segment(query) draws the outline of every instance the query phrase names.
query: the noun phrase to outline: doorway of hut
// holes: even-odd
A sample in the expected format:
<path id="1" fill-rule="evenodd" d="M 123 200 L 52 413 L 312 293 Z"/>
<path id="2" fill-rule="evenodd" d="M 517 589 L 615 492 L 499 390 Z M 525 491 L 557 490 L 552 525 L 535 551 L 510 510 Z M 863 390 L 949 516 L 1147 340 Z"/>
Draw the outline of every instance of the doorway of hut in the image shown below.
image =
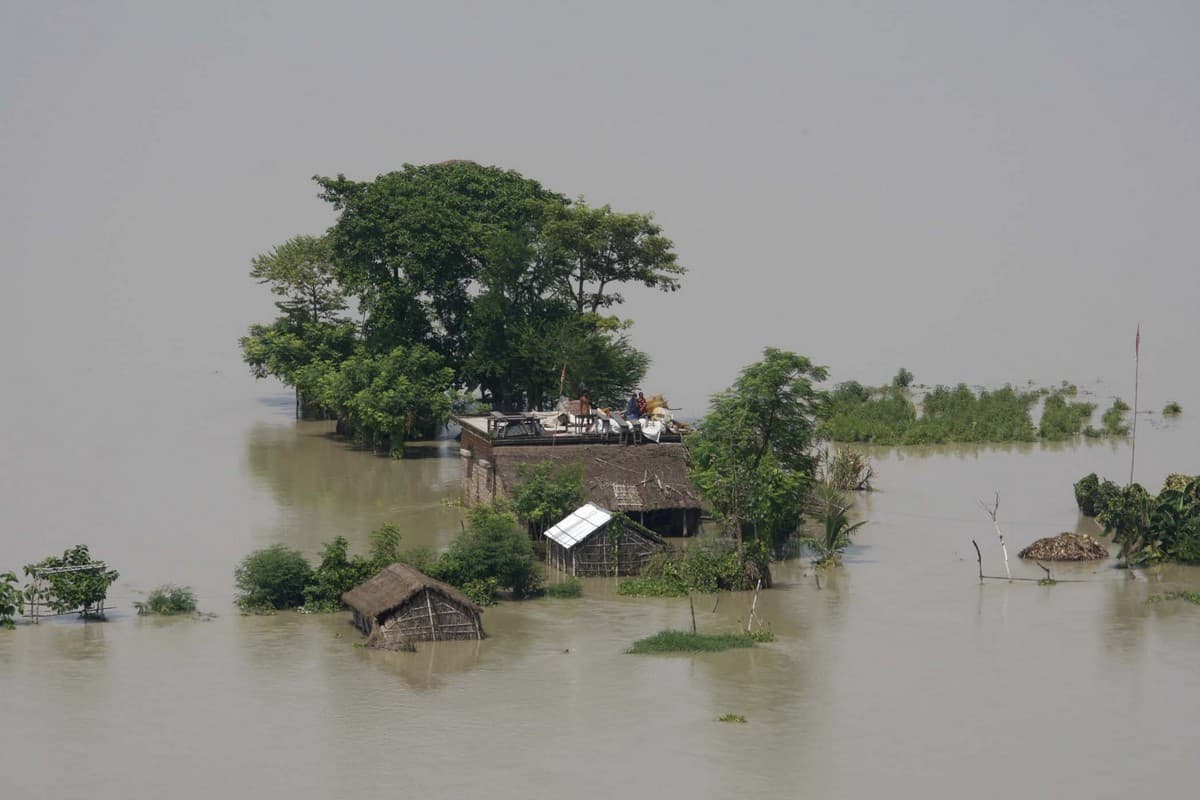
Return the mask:
<path id="1" fill-rule="evenodd" d="M 700 528 L 700 509 L 656 509 L 643 511 L 625 511 L 626 515 L 649 529 L 662 536 L 683 537 L 696 535 Z"/>

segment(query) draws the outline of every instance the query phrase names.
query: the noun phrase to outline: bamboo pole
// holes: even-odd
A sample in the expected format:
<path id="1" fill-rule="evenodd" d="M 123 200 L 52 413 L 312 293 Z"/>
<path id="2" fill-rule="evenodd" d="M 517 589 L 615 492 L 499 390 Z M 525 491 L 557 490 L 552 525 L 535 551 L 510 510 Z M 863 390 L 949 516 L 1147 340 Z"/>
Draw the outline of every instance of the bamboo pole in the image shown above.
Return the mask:
<path id="1" fill-rule="evenodd" d="M 1131 456 L 1129 485 L 1134 482 L 1134 470 L 1136 450 L 1136 434 L 1139 393 L 1140 365 L 1140 322 L 1135 337 L 1135 386 L 1133 410 L 1133 416 L 1131 426 Z"/>
<path id="2" fill-rule="evenodd" d="M 760 577 L 757 583 L 747 626 L 747 633 L 751 632 L 756 610 L 756 605 L 762 586 L 762 581 Z"/>

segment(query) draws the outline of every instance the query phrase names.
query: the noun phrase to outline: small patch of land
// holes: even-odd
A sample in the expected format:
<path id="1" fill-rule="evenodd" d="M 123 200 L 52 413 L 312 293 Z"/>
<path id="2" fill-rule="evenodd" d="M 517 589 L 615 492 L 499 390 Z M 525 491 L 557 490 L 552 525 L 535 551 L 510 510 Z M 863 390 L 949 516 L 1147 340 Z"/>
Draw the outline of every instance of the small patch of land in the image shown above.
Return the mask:
<path id="1" fill-rule="evenodd" d="M 731 649 L 753 647 L 760 641 L 770 641 L 773 637 L 768 634 L 714 634 L 696 633 L 674 630 L 666 630 L 637 641 L 625 652 L 634 654 L 691 652 L 713 652 Z"/>

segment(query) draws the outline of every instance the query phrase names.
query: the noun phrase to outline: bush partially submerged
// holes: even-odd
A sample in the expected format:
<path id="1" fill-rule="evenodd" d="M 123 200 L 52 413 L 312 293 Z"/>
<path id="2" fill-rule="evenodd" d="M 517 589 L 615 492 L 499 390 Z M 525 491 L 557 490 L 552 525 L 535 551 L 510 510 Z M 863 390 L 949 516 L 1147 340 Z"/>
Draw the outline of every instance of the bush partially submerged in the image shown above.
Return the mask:
<path id="1" fill-rule="evenodd" d="M 703 536 L 681 551 L 663 552 L 649 559 L 643 567 L 640 578 L 622 581 L 617 590 L 624 595 L 677 596 L 692 592 L 711 593 L 730 590 L 735 591 L 755 589 L 761 578 L 764 588 L 771 585 L 768 557 L 764 545 L 759 542 L 745 542 L 740 555 L 736 545 L 732 540 L 722 537 Z"/>
<path id="2" fill-rule="evenodd" d="M 469 523 L 466 530 L 455 539 L 446 553 L 430 566 L 432 576 L 464 589 L 469 582 L 495 578 L 497 588 L 510 590 L 516 598 L 527 597 L 538 589 L 541 578 L 536 565 L 532 544 L 526 532 L 519 524 L 513 512 L 503 505 L 473 507 L 469 513 Z"/>
<path id="3" fill-rule="evenodd" d="M 1114 399 L 1112 406 L 1104 412 L 1101 420 L 1104 434 L 1111 436 L 1125 436 L 1129 434 L 1130 428 L 1125 422 L 1125 417 L 1130 408 L 1120 397 Z"/>
<path id="4" fill-rule="evenodd" d="M 843 491 L 870 491 L 875 472 L 869 460 L 861 453 L 846 446 L 831 456 L 826 456 L 824 467 L 824 481 Z"/>
<path id="5" fill-rule="evenodd" d="M 558 598 L 577 598 L 582 596 L 582 584 L 577 578 L 571 577 L 559 583 L 549 584 L 544 587 L 543 591 L 547 597 Z"/>
<path id="6" fill-rule="evenodd" d="M 1120 491 L 1120 486 L 1109 480 L 1101 481 L 1095 473 L 1091 473 L 1074 484 L 1075 498 L 1080 511 L 1084 516 L 1095 517 L 1102 513 L 1107 507 L 1112 498 L 1116 497 Z"/>
<path id="7" fill-rule="evenodd" d="M 133 604 L 140 615 L 158 615 L 169 616 L 194 613 L 197 608 L 197 601 L 194 591 L 189 587 L 182 587 L 171 584 L 166 584 L 156 588 L 149 593 L 145 601 L 135 601 Z"/>
<path id="8" fill-rule="evenodd" d="M 342 608 L 341 596 L 370 578 L 387 564 L 377 565 L 374 561 L 358 556 L 349 557 L 346 537 L 339 536 L 324 546 L 320 562 L 303 591 L 303 603 L 306 611 L 331 612 Z M 398 545 L 398 535 L 395 542 L 388 546 L 393 548 Z"/>
<path id="9" fill-rule="evenodd" d="M 236 600 L 238 606 L 245 610 L 294 608 L 304 603 L 304 592 L 312 578 L 313 570 L 301 553 L 282 544 L 277 544 L 258 550 L 245 557 L 235 569 L 235 584 L 239 593 Z"/>
<path id="10" fill-rule="evenodd" d="M 632 654 L 691 652 L 712 652 L 738 648 L 753 647 L 760 640 L 746 633 L 722 634 L 709 634 L 672 630 L 666 630 L 637 641 L 626 652 Z"/>

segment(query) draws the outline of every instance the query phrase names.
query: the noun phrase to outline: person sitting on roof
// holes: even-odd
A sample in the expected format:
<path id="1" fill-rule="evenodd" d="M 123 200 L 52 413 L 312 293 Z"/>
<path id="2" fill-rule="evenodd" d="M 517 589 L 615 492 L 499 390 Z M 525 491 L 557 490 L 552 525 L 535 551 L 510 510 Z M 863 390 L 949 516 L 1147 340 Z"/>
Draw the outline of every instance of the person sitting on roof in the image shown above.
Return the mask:
<path id="1" fill-rule="evenodd" d="M 637 401 L 639 416 L 646 416 L 649 410 L 647 402 L 642 391 L 637 392 Z"/>
<path id="2" fill-rule="evenodd" d="M 626 419 L 640 419 L 641 413 L 638 402 L 638 396 L 636 392 L 634 392 L 629 399 L 625 413 Z"/>

